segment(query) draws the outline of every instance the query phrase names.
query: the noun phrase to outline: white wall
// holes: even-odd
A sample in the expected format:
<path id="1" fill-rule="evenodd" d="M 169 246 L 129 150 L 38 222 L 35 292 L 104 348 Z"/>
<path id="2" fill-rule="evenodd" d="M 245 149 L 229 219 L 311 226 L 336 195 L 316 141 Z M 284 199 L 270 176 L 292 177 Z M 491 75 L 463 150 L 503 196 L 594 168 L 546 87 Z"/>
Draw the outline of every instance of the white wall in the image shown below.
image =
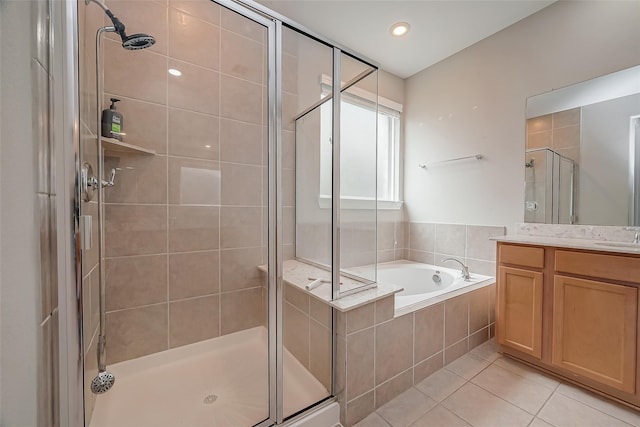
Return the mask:
<path id="1" fill-rule="evenodd" d="M 535 14 L 427 69 L 407 79 L 405 89 L 405 201 L 410 220 L 441 223 L 459 223 L 508 226 L 511 232 L 514 223 L 523 221 L 524 184 L 525 102 L 527 97 L 632 66 L 640 64 L 640 1 L 610 1 L 594 2 L 560 1 Z M 465 162 L 423 170 L 417 167 L 418 163 L 476 154 L 486 155 L 486 160 Z"/>
<path id="2" fill-rule="evenodd" d="M 2 407 L 0 414 L 0 426 L 37 426 L 37 394 L 39 318 L 41 311 L 39 284 L 40 269 L 39 262 L 39 243 L 36 202 L 36 185 L 35 156 L 32 130 L 31 49 L 34 30 L 30 27 L 32 6 L 35 2 L 1 0 L 0 5 L 0 37 L 3 41 L 0 50 L 0 114 L 2 118 L 0 133 L 0 242 L 0 336 L 1 343 L 0 370 L 1 379 L 0 392 Z"/>

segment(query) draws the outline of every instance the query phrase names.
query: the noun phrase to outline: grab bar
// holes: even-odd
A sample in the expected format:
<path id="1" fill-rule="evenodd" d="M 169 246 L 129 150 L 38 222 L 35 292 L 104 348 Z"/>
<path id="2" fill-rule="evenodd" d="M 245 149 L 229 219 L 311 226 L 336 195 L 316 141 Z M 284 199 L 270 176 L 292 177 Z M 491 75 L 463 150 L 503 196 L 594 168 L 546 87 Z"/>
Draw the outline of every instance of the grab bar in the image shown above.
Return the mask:
<path id="1" fill-rule="evenodd" d="M 422 163 L 418 164 L 419 167 L 425 169 L 432 166 L 437 165 L 453 162 L 465 160 L 470 159 L 480 160 L 484 158 L 484 155 L 480 154 L 476 154 L 474 155 L 466 156 L 434 162 L 430 163 Z"/>

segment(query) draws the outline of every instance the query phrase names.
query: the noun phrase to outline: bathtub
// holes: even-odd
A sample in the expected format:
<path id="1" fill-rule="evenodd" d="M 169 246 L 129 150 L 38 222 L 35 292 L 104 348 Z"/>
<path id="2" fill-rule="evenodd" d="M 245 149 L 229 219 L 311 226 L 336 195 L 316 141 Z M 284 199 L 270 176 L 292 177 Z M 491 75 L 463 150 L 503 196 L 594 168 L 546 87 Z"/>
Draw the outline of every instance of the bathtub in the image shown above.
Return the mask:
<path id="1" fill-rule="evenodd" d="M 378 264 L 377 277 L 378 283 L 390 284 L 402 287 L 404 290 L 395 295 L 395 316 L 399 316 L 428 306 L 452 297 L 495 283 L 494 277 L 477 274 L 470 270 L 470 281 L 465 281 L 461 275 L 460 269 L 447 268 L 407 261 L 394 261 Z"/>

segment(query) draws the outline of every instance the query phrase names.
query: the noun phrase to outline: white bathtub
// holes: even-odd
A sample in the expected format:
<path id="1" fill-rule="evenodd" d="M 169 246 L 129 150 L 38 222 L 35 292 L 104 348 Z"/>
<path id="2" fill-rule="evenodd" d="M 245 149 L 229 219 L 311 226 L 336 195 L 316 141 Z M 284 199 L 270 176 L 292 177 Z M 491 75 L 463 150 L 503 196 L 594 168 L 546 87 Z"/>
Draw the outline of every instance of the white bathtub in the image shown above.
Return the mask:
<path id="1" fill-rule="evenodd" d="M 480 275 L 470 271 L 470 281 L 465 281 L 461 275 L 460 269 L 445 268 L 426 264 L 404 261 L 395 261 L 378 264 L 377 279 L 378 283 L 392 284 L 405 289 L 395 295 L 395 315 L 397 316 L 417 310 L 458 295 L 495 283 L 495 277 Z M 440 278 L 440 282 L 434 279 L 434 274 Z"/>

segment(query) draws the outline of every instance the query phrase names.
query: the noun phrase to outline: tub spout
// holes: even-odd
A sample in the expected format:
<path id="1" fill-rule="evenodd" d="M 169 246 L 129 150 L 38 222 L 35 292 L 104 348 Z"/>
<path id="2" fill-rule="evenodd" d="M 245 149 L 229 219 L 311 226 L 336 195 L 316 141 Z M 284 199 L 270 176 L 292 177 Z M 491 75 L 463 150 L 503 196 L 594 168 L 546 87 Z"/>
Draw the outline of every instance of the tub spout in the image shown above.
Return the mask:
<path id="1" fill-rule="evenodd" d="M 466 265 L 461 261 L 455 258 L 446 258 L 441 261 L 441 263 L 452 261 L 459 263 L 461 266 L 461 274 L 465 281 L 470 281 L 470 276 L 468 266 Z"/>

